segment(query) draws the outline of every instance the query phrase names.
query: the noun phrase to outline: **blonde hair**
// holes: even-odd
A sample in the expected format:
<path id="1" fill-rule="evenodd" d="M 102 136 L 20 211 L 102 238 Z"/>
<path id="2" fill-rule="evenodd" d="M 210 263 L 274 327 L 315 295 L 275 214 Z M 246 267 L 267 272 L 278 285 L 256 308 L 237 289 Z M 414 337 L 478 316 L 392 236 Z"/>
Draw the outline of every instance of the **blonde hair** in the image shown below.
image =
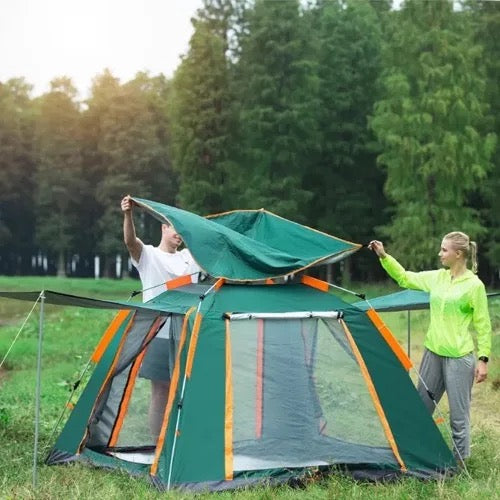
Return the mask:
<path id="1" fill-rule="evenodd" d="M 450 240 L 454 249 L 458 251 L 462 251 L 466 259 L 470 258 L 471 260 L 472 270 L 476 275 L 478 270 L 477 255 L 477 244 L 475 241 L 471 241 L 468 235 L 462 232 L 458 231 L 447 233 L 443 239 Z"/>

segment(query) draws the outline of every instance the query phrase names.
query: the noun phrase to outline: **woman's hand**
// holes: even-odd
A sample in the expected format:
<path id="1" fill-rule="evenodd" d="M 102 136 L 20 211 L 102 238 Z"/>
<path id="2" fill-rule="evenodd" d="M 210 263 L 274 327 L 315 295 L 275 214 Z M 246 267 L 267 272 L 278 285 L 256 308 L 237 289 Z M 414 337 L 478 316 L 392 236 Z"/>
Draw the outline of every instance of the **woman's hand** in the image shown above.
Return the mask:
<path id="1" fill-rule="evenodd" d="M 488 364 L 483 361 L 479 360 L 476 367 L 475 371 L 475 375 L 476 383 L 480 383 L 487 379 L 487 372 L 488 370 L 487 365 Z"/>
<path id="2" fill-rule="evenodd" d="M 379 258 L 385 258 L 386 254 L 383 243 L 377 240 L 373 240 L 369 243 L 368 248 L 373 251 L 374 251 Z"/>

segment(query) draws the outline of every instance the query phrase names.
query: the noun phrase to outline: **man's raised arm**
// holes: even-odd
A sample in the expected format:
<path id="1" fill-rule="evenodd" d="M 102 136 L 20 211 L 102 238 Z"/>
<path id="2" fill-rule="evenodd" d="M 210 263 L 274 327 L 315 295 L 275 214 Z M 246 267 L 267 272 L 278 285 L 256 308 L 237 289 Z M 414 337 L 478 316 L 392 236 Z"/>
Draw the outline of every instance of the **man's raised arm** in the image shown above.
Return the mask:
<path id="1" fill-rule="evenodd" d="M 130 255 L 135 262 L 139 262 L 142 251 L 143 244 L 141 240 L 137 238 L 133 219 L 133 207 L 134 203 L 129 194 L 121 200 L 121 208 L 124 215 L 123 229 L 124 241 Z"/>

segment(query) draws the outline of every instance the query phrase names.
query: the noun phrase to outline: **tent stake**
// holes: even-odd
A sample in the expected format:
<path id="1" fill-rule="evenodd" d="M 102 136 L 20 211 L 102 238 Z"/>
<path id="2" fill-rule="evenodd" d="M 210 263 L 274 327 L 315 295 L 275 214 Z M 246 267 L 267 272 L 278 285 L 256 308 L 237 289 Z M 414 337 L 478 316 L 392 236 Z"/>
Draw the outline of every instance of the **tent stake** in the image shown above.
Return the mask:
<path id="1" fill-rule="evenodd" d="M 37 361 L 36 384 L 35 407 L 35 434 L 34 441 L 33 464 L 33 489 L 36 489 L 37 485 L 37 461 L 38 449 L 39 427 L 40 405 L 41 383 L 41 358 L 42 350 L 43 332 L 44 310 L 44 301 L 45 297 L 43 289 L 40 295 L 40 306 L 39 329 Z"/>

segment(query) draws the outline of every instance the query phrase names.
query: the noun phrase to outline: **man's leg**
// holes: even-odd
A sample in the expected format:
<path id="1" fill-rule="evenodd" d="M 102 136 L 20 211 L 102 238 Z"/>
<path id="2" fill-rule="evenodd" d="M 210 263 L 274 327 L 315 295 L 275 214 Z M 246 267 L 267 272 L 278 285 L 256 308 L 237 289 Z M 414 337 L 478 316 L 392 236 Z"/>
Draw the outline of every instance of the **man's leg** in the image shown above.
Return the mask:
<path id="1" fill-rule="evenodd" d="M 167 402 L 170 383 L 170 381 L 152 380 L 152 391 L 149 412 L 149 421 L 151 433 L 155 444 L 157 441 L 160 433 Z"/>
<path id="2" fill-rule="evenodd" d="M 474 379 L 475 365 L 475 358 L 473 352 L 467 355 L 459 358 L 446 358 L 444 371 L 445 377 L 445 385 L 449 403 L 450 411 L 450 424 L 452 431 L 452 435 L 455 446 L 454 453 L 457 459 L 457 449 L 462 459 L 470 457 L 470 416 L 471 394 Z"/>
<path id="3" fill-rule="evenodd" d="M 434 398 L 436 404 L 440 401 L 445 389 L 443 370 L 442 364 L 443 358 L 424 348 L 424 353 L 420 367 L 419 373 L 420 373 L 417 389 L 424 403 L 428 410 L 432 415 L 435 409 L 435 404 L 429 395 L 427 389 L 430 391 Z M 426 384 L 422 383 L 422 379 Z"/>

